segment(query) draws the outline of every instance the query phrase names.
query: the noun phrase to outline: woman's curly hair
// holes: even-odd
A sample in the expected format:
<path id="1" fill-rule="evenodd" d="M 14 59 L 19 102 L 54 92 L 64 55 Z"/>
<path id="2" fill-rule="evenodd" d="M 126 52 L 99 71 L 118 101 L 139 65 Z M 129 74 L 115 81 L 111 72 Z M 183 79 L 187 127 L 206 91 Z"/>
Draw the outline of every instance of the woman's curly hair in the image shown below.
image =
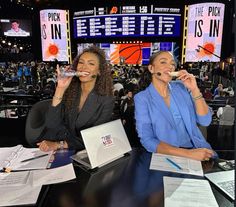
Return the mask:
<path id="1" fill-rule="evenodd" d="M 91 46 L 83 50 L 83 52 L 75 57 L 75 58 L 72 65 L 72 70 L 77 70 L 77 66 L 80 58 L 84 53 L 90 53 L 94 54 L 98 57 L 99 63 L 99 71 L 100 75 L 97 75 L 97 77 L 94 89 L 96 93 L 102 96 L 108 96 L 113 95 L 112 91 L 113 87 L 112 81 L 111 72 L 109 65 L 106 60 L 105 51 L 95 46 Z M 72 106 L 72 102 L 79 92 L 81 83 L 79 78 L 75 77 L 74 76 L 68 88 L 65 93 L 64 97 L 63 97 L 65 104 L 68 109 Z"/>

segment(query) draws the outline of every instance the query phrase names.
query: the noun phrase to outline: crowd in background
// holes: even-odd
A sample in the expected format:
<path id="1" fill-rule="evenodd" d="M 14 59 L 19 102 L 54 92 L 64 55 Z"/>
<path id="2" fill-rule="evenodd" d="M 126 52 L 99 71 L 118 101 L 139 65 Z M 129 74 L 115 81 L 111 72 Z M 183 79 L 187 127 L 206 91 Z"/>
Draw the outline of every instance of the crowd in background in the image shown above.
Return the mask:
<path id="1" fill-rule="evenodd" d="M 7 93 L 12 93 L 29 95 L 36 97 L 35 102 L 46 99 L 52 98 L 56 88 L 57 80 L 55 69 L 56 67 L 56 62 L 32 62 L 9 62 L 4 65 L 0 65 L 0 92 Z M 190 73 L 194 74 L 197 78 L 197 82 L 202 93 L 205 99 L 212 110 L 213 122 L 219 120 L 220 116 L 222 117 L 222 108 L 226 106 L 230 106 L 234 108 L 234 97 L 235 63 L 224 63 L 223 68 L 222 67 L 222 63 L 214 62 L 198 62 L 196 63 L 187 63 L 184 65 L 180 65 L 176 68 L 185 68 Z M 122 65 L 111 65 L 111 75 L 113 79 L 113 92 L 115 99 L 115 105 L 113 115 L 113 119 L 121 118 L 128 137 L 137 137 L 134 122 L 134 104 L 133 97 L 139 90 L 139 80 L 141 75 L 147 66 L 120 64 Z M 17 104 L 17 100 L 5 99 L 3 95 L 0 101 L 0 105 L 8 104 L 8 100 L 10 101 L 9 104 Z M 26 98 L 24 101 L 20 102 L 18 100 L 18 104 L 30 104 L 28 110 L 23 110 L 23 114 L 25 117 L 33 102 L 28 103 Z M 131 140 L 131 145 L 139 145 L 136 139 Z M 15 113 L 14 118 L 18 118 L 17 113 Z M 11 114 L 13 110 L 9 110 Z M 11 119 L 11 115 L 7 116 Z M 18 110 L 17 108 L 19 116 L 19 107 Z"/>
<path id="2" fill-rule="evenodd" d="M 45 90 L 48 91 L 49 85 L 54 89 L 54 84 L 56 84 L 55 66 L 55 62 L 39 62 L 37 63 L 33 61 L 31 62 L 9 62 L 4 65 L 0 65 L 0 82 L 2 87 L 17 87 L 20 89 L 29 89 L 30 87 L 29 93 L 32 93 L 32 89 L 41 92 Z M 223 68 L 221 63 L 217 62 L 198 62 L 196 63 L 187 63 L 184 65 L 179 67 L 184 68 L 189 72 L 193 74 L 197 77 L 198 84 L 202 89 L 204 93 L 209 92 L 213 95 L 205 97 L 208 99 L 214 99 L 216 95 L 220 95 L 218 93 L 216 94 L 215 90 L 218 86 L 218 84 L 222 84 L 222 92 L 226 92 L 222 95 L 227 95 L 227 92 L 230 96 L 234 96 L 234 83 L 233 85 L 235 74 L 235 63 L 224 63 Z M 139 78 L 141 74 L 146 66 L 134 65 L 128 65 L 125 64 L 121 65 L 111 65 L 112 76 L 115 84 L 119 83 L 122 84 L 124 89 L 135 87 L 131 89 L 134 93 L 138 88 L 132 85 L 138 85 Z"/>
<path id="3" fill-rule="evenodd" d="M 36 62 L 32 61 L 30 62 L 10 62 L 0 66 L 0 91 L 4 91 L 4 88 L 17 88 L 18 92 L 31 95 L 37 95 L 41 97 L 41 99 L 51 98 L 53 96 L 56 84 L 55 62 Z M 198 85 L 202 92 L 205 99 L 209 102 L 215 100 L 225 100 L 229 97 L 234 97 L 234 93 L 235 65 L 234 63 L 224 63 L 223 68 L 222 67 L 222 63 L 216 62 L 198 62 L 196 63 L 187 63 L 182 66 L 177 66 L 180 68 L 184 68 L 189 72 L 193 74 L 197 77 Z M 114 110 L 116 117 L 120 117 L 122 110 L 122 102 L 129 92 L 135 94 L 139 89 L 138 85 L 140 76 L 146 66 L 121 64 L 122 65 L 111 65 L 111 73 L 114 85 L 114 95 L 116 99 L 116 106 Z M 213 111 L 217 111 L 216 107 Z"/>

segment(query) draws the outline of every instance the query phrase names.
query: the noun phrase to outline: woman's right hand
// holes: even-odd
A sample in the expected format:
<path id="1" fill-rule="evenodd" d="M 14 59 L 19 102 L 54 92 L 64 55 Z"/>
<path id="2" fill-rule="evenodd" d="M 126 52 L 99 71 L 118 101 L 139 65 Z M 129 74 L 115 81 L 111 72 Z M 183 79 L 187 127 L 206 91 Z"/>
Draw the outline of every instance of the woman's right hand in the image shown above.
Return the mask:
<path id="1" fill-rule="evenodd" d="M 56 67 L 57 75 L 57 88 L 63 89 L 66 90 L 70 84 L 73 77 L 62 77 L 59 66 L 57 63 L 57 69 Z M 65 72 L 66 71 L 70 69 L 70 66 L 66 66 L 65 68 Z"/>
<path id="2" fill-rule="evenodd" d="M 188 150 L 188 157 L 195 160 L 203 161 L 207 161 L 214 156 L 214 151 L 206 148 L 199 148 L 195 149 L 192 149 Z"/>

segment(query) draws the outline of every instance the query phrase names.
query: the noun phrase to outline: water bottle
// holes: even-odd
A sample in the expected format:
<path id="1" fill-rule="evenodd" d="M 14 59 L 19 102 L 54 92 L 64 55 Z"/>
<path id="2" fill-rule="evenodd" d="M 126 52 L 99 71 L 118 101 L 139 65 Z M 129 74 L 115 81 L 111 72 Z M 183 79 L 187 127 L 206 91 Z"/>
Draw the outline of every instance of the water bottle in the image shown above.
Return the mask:
<path id="1" fill-rule="evenodd" d="M 61 71 L 61 72 L 60 76 L 63 77 L 69 77 L 78 76 L 76 77 L 80 76 L 80 72 L 74 71 L 63 71 L 65 70 Z"/>
<path id="2" fill-rule="evenodd" d="M 60 70 L 60 76 L 61 78 L 66 77 L 71 77 L 75 76 L 77 77 L 81 76 L 85 76 L 89 75 L 89 72 L 84 72 L 82 71 L 78 72 L 80 71 L 71 70 L 69 66 L 69 69 L 69 70 L 65 70 L 65 67 L 61 67 Z"/>

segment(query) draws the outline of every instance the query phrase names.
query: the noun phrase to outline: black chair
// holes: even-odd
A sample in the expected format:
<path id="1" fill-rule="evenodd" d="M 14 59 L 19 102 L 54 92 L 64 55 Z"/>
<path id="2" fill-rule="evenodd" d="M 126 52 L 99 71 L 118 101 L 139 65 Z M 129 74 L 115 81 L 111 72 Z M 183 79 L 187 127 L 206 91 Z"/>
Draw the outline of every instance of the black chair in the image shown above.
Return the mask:
<path id="1" fill-rule="evenodd" d="M 50 106 L 52 100 L 51 99 L 47 99 L 36 103 L 37 104 L 34 104 L 29 112 L 26 120 L 25 131 L 25 137 L 28 144 L 35 147 L 35 143 L 38 138 L 43 131 L 45 127 L 45 116 L 49 106 Z"/>

